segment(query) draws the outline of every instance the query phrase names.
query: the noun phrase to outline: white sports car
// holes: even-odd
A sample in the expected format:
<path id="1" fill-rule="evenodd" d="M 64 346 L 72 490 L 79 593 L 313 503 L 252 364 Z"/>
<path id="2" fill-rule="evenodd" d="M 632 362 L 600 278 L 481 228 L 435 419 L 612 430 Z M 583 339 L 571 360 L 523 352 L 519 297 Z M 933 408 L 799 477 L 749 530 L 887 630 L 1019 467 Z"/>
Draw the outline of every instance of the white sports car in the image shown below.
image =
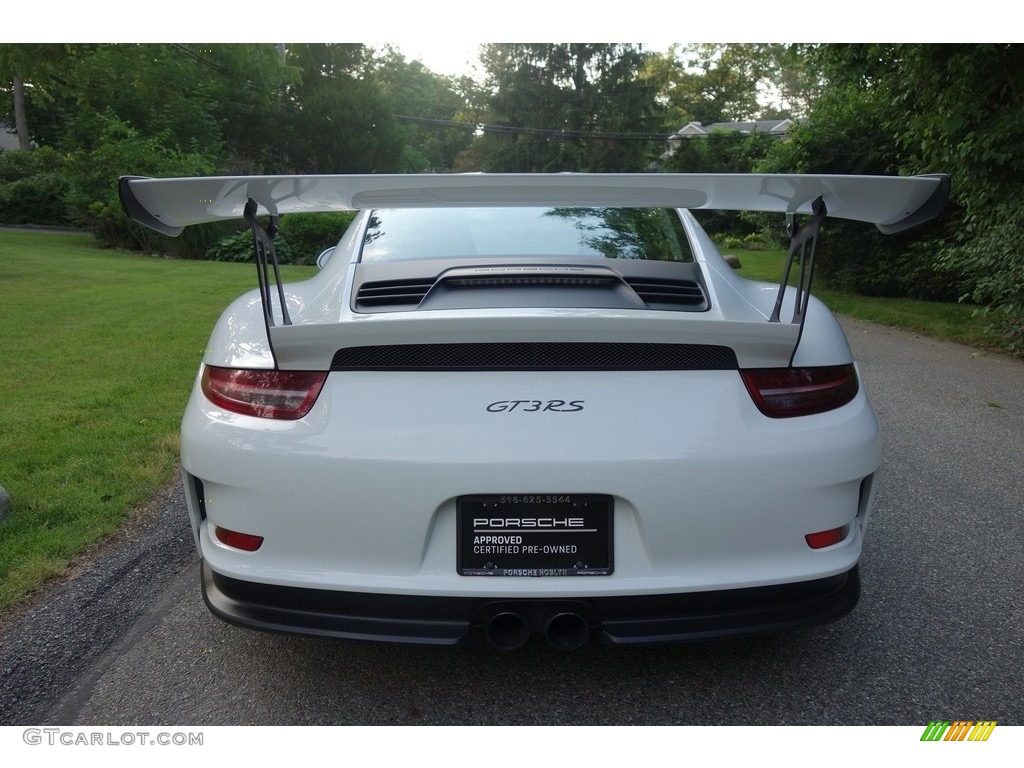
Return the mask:
<path id="1" fill-rule="evenodd" d="M 201 560 L 203 594 L 215 615 L 243 626 L 323 636 L 441 645 L 456 644 L 479 629 L 496 648 L 513 649 L 540 632 L 557 648 L 575 649 L 594 636 L 612 645 L 702 640 L 779 630 L 836 619 L 854 608 L 859 596 L 858 567 L 880 459 L 879 427 L 838 321 L 809 291 L 820 226 L 827 215 L 873 223 L 886 232 L 898 232 L 939 215 L 949 191 L 946 177 L 694 175 L 470 175 L 122 178 L 121 201 L 134 220 L 171 235 L 196 222 L 243 216 L 252 226 L 260 287 L 229 305 L 214 329 L 181 426 L 182 464 L 189 514 Z M 747 281 L 731 269 L 688 210 L 695 207 L 776 211 L 791 216 L 790 265 L 778 285 Z M 315 277 L 282 286 L 272 244 L 278 215 L 344 209 L 361 211 Z"/>

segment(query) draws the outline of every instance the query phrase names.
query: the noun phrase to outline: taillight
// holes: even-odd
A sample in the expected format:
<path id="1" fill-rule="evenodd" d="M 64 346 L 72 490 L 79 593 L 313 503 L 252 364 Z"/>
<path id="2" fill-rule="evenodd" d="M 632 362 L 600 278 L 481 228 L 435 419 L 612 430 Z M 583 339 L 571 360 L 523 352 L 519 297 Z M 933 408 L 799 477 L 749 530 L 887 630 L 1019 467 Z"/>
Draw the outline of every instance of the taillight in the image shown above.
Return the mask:
<path id="1" fill-rule="evenodd" d="M 805 537 L 808 546 L 814 549 L 819 549 L 833 545 L 842 541 L 846 538 L 849 531 L 849 525 L 845 525 L 840 527 L 814 533 L 808 534 Z"/>
<path id="2" fill-rule="evenodd" d="M 850 402 L 858 392 L 859 384 L 853 364 L 837 366 L 806 368 L 748 369 L 739 372 L 754 403 L 763 414 L 772 418 L 784 418 L 817 414 L 838 408 Z"/>
<path id="3" fill-rule="evenodd" d="M 215 537 L 225 545 L 245 551 L 253 552 L 259 549 L 265 539 L 260 536 L 235 531 L 215 526 Z"/>
<path id="4" fill-rule="evenodd" d="M 238 413 L 272 419 L 294 420 L 304 417 L 313 406 L 328 374 L 321 372 L 234 369 L 208 366 L 203 371 L 201 382 L 202 391 L 211 402 L 224 409 Z"/>

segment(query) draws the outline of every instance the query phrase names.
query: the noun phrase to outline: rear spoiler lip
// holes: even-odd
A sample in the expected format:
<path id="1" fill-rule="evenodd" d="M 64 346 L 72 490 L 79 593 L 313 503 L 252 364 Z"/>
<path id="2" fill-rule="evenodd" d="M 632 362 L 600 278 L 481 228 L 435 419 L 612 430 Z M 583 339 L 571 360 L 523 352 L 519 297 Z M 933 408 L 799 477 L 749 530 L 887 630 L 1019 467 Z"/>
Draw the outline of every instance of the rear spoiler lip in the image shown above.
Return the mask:
<path id="1" fill-rule="evenodd" d="M 164 234 L 177 237 L 186 225 L 242 217 L 245 204 L 251 197 L 262 211 L 273 215 L 294 212 L 314 212 L 376 208 L 475 206 L 668 207 L 810 213 L 813 200 L 822 197 L 831 216 L 875 224 L 885 234 L 901 232 L 936 218 L 943 211 L 950 192 L 949 176 L 938 174 L 907 177 L 806 174 L 443 174 L 238 176 L 155 179 L 125 176 L 120 179 L 119 194 L 126 214 L 135 221 Z"/>
<path id="2" fill-rule="evenodd" d="M 184 226 L 173 226 L 166 224 L 155 216 L 139 201 L 132 188 L 131 182 L 138 180 L 147 180 L 147 177 L 129 176 L 123 176 L 119 178 L 118 190 L 119 198 L 126 215 L 131 219 L 158 232 L 175 238 L 183 232 Z"/>
<path id="3" fill-rule="evenodd" d="M 950 177 L 945 174 L 927 174 L 916 178 L 938 178 L 939 184 L 929 199 L 922 204 L 919 208 L 900 221 L 892 224 L 876 224 L 877 228 L 884 234 L 897 234 L 917 227 L 937 218 L 944 212 L 951 190 L 951 184 Z"/>

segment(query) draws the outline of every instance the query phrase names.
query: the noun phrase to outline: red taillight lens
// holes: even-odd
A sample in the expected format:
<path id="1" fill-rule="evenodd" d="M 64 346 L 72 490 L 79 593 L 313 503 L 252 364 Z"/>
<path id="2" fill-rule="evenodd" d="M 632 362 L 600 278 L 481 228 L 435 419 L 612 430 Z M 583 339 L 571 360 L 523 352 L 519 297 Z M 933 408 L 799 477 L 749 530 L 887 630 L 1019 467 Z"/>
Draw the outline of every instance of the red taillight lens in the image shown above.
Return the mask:
<path id="1" fill-rule="evenodd" d="M 830 546 L 839 543 L 845 539 L 849 531 L 849 525 L 845 525 L 841 527 L 805 535 L 805 539 L 809 547 L 813 549 L 818 549 Z"/>
<path id="2" fill-rule="evenodd" d="M 837 408 L 850 402 L 858 392 L 859 384 L 854 365 L 848 365 L 808 368 L 751 369 L 741 370 L 740 374 L 754 403 L 763 414 L 772 418 L 784 418 L 817 414 Z"/>
<path id="3" fill-rule="evenodd" d="M 250 552 L 258 550 L 264 541 L 264 537 L 234 531 L 216 526 L 215 527 L 215 534 L 217 539 L 228 546 Z"/>
<path id="4" fill-rule="evenodd" d="M 203 371 L 201 383 L 202 391 L 212 403 L 227 410 L 242 414 L 272 419 L 296 420 L 305 416 L 313 406 L 328 374 L 321 372 L 234 369 L 208 366 Z"/>

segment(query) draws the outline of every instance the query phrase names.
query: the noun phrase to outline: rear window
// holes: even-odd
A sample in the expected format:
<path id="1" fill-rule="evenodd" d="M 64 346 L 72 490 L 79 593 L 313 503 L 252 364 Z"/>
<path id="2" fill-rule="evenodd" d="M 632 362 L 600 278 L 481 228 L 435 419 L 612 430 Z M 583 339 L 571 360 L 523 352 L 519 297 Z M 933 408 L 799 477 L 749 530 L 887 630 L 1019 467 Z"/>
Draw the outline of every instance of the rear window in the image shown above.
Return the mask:
<path id="1" fill-rule="evenodd" d="M 372 262 L 405 260 L 507 257 L 545 257 L 629 259 L 690 262 L 694 259 L 677 212 L 671 209 L 649 208 L 445 208 L 441 209 L 380 209 L 372 212 L 362 248 L 362 261 Z"/>

